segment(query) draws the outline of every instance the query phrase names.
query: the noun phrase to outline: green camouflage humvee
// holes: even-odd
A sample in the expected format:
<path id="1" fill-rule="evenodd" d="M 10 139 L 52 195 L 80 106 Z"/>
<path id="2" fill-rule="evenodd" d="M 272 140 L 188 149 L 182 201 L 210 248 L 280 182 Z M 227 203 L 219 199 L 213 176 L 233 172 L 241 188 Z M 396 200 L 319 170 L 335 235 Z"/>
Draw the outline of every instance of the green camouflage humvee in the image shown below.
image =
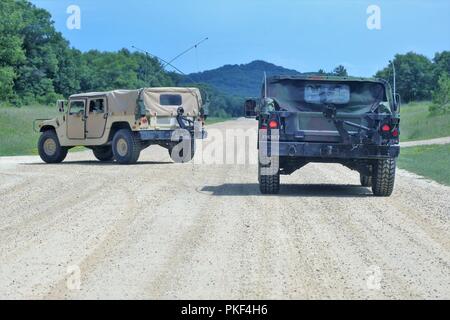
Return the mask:
<path id="1" fill-rule="evenodd" d="M 389 84 L 385 81 L 380 79 L 325 76 L 275 76 L 265 79 L 262 91 L 262 97 L 258 104 L 256 100 L 248 100 L 245 105 L 246 116 L 257 116 L 259 125 L 259 180 L 261 193 L 279 193 L 280 183 L 280 174 L 290 174 L 311 162 L 339 163 L 359 172 L 362 186 L 371 186 L 374 194 L 378 196 L 388 196 L 392 193 L 394 186 L 396 162 L 400 150 L 399 143 L 399 97 L 393 93 Z"/>

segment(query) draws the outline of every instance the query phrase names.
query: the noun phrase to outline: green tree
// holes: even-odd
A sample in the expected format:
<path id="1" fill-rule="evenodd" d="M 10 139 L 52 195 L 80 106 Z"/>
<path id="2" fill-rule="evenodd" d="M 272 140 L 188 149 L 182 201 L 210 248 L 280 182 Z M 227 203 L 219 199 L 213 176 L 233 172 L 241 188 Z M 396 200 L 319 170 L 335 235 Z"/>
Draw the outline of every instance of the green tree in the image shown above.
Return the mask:
<path id="1" fill-rule="evenodd" d="M 348 76 L 348 74 L 346 68 L 342 65 L 340 65 L 336 67 L 333 71 L 333 75 L 340 76 Z"/>
<path id="2" fill-rule="evenodd" d="M 436 53 L 433 59 L 433 69 L 434 85 L 437 85 L 438 81 L 440 77 L 443 73 L 450 75 L 450 51 L 445 51 Z"/>
<path id="3" fill-rule="evenodd" d="M 447 73 L 443 72 L 438 81 L 438 85 L 437 89 L 433 93 L 433 103 L 430 107 L 430 113 L 445 113 L 450 111 L 450 78 Z"/>
<path id="4" fill-rule="evenodd" d="M 19 12 L 22 18 L 22 24 L 17 25 L 16 28 L 21 34 L 23 41 L 22 45 L 26 59 L 16 67 L 17 78 L 14 83 L 14 90 L 22 102 L 31 103 L 35 101 L 42 102 L 48 101 L 56 96 L 55 85 L 58 80 L 57 75 L 61 73 L 60 62 L 65 60 L 63 58 L 69 43 L 55 29 L 49 13 L 45 10 L 37 8 L 27 1 L 23 0 L 14 1 L 15 7 L 15 12 Z"/>
<path id="5" fill-rule="evenodd" d="M 2 0 L 0 3 L 0 101 L 4 101 L 8 100 L 13 96 L 14 80 L 16 79 L 17 75 L 15 67 L 20 63 L 26 60 L 22 47 L 23 40 L 19 30 L 23 27 L 22 16 L 20 12 L 15 9 L 16 4 L 14 0 Z"/>
<path id="6" fill-rule="evenodd" d="M 397 54 L 393 62 L 396 70 L 396 83 L 397 91 L 401 96 L 403 101 L 408 102 L 414 100 L 423 100 L 431 98 L 433 83 L 433 64 L 426 56 L 410 52 L 406 54 Z M 392 84 L 392 66 L 388 65 L 382 70 L 377 72 L 375 76 L 386 80 Z"/>

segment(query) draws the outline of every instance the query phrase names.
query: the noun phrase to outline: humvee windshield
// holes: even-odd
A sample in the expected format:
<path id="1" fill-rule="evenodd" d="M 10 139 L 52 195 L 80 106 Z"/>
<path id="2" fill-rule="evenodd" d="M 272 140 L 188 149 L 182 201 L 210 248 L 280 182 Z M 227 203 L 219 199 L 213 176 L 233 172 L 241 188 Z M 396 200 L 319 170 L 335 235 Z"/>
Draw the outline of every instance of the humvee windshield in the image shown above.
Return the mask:
<path id="1" fill-rule="evenodd" d="M 274 98 L 283 110 L 292 111 L 322 112 L 324 107 L 331 104 L 335 106 L 338 112 L 357 113 L 367 113 L 380 102 L 387 101 L 384 84 L 374 82 L 352 81 L 341 82 L 331 81 L 313 81 L 303 80 L 283 79 L 268 84 L 268 97 Z"/>

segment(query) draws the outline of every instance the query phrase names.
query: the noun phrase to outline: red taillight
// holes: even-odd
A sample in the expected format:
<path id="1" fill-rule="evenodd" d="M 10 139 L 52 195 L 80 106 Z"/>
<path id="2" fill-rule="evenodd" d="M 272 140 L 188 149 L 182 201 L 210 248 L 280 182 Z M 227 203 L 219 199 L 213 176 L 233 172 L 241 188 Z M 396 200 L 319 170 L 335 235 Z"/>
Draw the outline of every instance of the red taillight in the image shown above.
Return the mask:
<path id="1" fill-rule="evenodd" d="M 397 128 L 395 128 L 392 132 L 392 136 L 394 137 L 398 137 L 399 136 L 399 132 Z"/>
<path id="2" fill-rule="evenodd" d="M 391 128 L 388 124 L 384 124 L 381 128 L 382 131 L 384 132 L 388 132 L 392 129 Z"/>
<path id="3" fill-rule="evenodd" d="M 268 123 L 270 129 L 274 129 L 278 128 L 278 122 L 274 120 L 269 121 L 269 125 Z"/>

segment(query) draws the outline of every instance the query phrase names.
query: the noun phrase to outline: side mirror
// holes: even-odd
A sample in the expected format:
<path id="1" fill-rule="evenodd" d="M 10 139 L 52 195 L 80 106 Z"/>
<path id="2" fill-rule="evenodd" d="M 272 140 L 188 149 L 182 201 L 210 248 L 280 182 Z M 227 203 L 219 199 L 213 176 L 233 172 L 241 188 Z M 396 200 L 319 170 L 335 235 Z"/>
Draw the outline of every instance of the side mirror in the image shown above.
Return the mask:
<path id="1" fill-rule="evenodd" d="M 254 99 L 249 99 L 245 101 L 244 108 L 245 117 L 248 118 L 254 118 L 257 116 L 256 111 L 256 100 Z"/>
<path id="2" fill-rule="evenodd" d="M 200 109 L 200 115 L 204 118 L 202 119 L 206 120 L 209 114 L 209 108 L 210 102 L 208 98 L 205 104 L 203 104 L 203 105 Z"/>
<path id="3" fill-rule="evenodd" d="M 394 96 L 395 102 L 395 108 L 398 113 L 400 111 L 401 103 L 401 98 L 400 94 L 396 93 Z"/>
<path id="4" fill-rule="evenodd" d="M 64 108 L 65 102 L 64 100 L 58 100 L 57 103 L 57 108 L 60 113 L 63 113 L 64 112 Z"/>

